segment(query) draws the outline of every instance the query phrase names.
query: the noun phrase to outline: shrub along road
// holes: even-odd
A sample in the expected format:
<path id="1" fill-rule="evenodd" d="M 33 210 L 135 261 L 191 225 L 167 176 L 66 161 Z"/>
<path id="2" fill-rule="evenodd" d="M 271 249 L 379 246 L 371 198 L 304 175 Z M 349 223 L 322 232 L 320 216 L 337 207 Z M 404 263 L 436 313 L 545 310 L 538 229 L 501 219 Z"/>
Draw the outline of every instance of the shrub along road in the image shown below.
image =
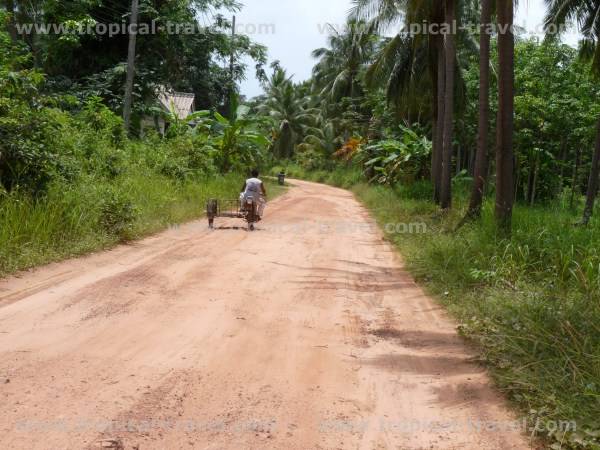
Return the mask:
<path id="1" fill-rule="evenodd" d="M 122 447 L 129 449 L 190 448 L 279 448 L 283 449 L 380 448 L 421 449 L 425 448 L 518 449 L 530 447 L 504 402 L 455 331 L 455 324 L 417 287 L 364 208 L 345 190 L 299 181 L 293 189 L 270 204 L 267 218 L 253 234 L 237 228 L 236 220 L 219 220 L 217 230 L 209 232 L 204 222 L 195 222 L 111 251 L 52 265 L 0 282 L 0 447 L 28 449 Z"/>

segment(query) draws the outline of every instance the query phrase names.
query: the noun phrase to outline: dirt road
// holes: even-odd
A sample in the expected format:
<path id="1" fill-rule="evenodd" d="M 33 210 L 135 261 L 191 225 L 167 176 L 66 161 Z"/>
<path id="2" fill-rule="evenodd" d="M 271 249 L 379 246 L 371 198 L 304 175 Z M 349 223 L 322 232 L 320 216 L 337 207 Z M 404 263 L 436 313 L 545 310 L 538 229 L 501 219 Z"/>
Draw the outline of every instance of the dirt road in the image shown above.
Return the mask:
<path id="1" fill-rule="evenodd" d="M 0 449 L 79 449 L 98 448 L 161 449 L 529 449 L 502 400 L 455 331 L 455 324 L 414 283 L 388 244 L 381 237 L 365 209 L 346 191 L 298 181 L 295 188 L 269 205 L 268 217 L 253 234 L 233 227 L 239 222 L 221 219 L 212 233 L 202 220 L 111 251 L 50 266 L 0 283 Z"/>

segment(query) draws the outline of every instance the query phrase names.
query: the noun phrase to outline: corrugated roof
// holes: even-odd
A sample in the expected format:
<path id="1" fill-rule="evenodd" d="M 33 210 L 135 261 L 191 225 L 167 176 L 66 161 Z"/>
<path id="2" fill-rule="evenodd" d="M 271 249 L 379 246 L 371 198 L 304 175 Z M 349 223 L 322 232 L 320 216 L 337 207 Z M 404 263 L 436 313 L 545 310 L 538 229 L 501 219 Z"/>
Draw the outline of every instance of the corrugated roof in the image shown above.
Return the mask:
<path id="1" fill-rule="evenodd" d="M 159 94 L 159 100 L 163 107 L 170 111 L 174 108 L 176 114 L 179 119 L 186 119 L 190 113 L 193 112 L 193 108 L 195 97 L 194 93 L 168 92 L 164 92 L 164 91 Z"/>

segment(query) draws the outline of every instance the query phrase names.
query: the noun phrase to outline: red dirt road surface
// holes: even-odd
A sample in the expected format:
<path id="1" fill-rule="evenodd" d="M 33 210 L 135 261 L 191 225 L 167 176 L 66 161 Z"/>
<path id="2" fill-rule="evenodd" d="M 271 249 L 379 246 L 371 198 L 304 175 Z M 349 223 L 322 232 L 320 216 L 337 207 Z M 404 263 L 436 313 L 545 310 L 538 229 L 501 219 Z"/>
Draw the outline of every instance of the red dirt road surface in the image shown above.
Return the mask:
<path id="1" fill-rule="evenodd" d="M 493 390 L 487 375 L 455 332 L 455 324 L 415 284 L 392 249 L 381 237 L 367 211 L 347 191 L 305 182 L 294 182 L 295 187 L 269 205 L 267 217 L 253 234 L 238 228 L 240 221 L 217 219 L 217 230 L 210 232 L 203 220 L 106 252 L 45 267 L 0 283 L 0 449 L 289 449 L 527 449 L 529 444 L 501 396 Z"/>

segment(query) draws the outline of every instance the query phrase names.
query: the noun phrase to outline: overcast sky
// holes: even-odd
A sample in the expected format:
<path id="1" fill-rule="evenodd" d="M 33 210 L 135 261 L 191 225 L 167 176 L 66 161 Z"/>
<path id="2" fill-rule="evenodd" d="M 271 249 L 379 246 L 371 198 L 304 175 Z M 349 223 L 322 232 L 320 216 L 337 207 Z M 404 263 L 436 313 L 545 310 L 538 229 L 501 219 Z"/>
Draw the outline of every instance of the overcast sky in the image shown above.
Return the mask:
<path id="1" fill-rule="evenodd" d="M 310 54 L 312 50 L 325 45 L 326 37 L 326 23 L 342 26 L 352 2 L 347 0 L 243 0 L 244 8 L 238 15 L 238 23 L 240 31 L 245 31 L 255 41 L 266 45 L 269 50 L 269 61 L 278 60 L 293 75 L 295 81 L 301 81 L 310 77 L 314 61 Z M 524 27 L 531 32 L 540 31 L 544 13 L 544 0 L 521 0 L 515 24 Z M 249 66 L 248 79 L 242 85 L 242 93 L 250 97 L 260 94 L 262 90 L 254 76 L 253 66 Z M 576 35 L 566 36 L 567 41 L 573 44 L 577 42 Z"/>

